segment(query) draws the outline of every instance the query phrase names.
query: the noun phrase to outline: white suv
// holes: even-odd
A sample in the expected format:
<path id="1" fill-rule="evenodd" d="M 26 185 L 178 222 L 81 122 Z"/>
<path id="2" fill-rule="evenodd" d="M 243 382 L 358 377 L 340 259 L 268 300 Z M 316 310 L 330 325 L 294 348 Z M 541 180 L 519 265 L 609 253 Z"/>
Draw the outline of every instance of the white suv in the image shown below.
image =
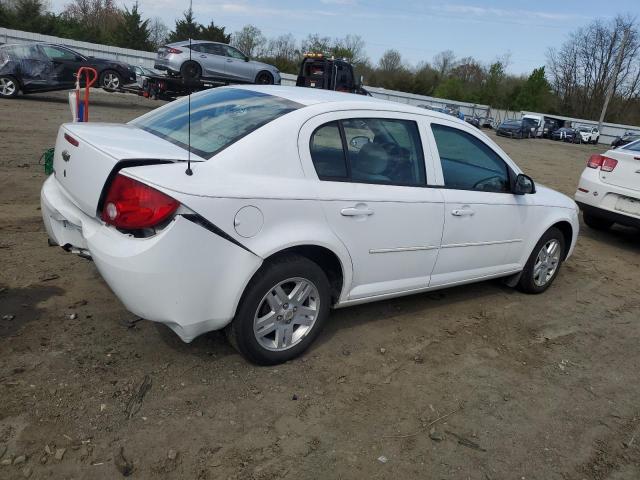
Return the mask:
<path id="1" fill-rule="evenodd" d="M 588 143 L 597 144 L 599 140 L 600 133 L 597 127 L 587 126 L 579 126 L 575 128 L 580 136 L 581 143 Z"/>
<path id="2" fill-rule="evenodd" d="M 592 155 L 580 179 L 575 199 L 583 213 L 584 222 L 592 228 L 601 229 L 607 229 L 615 223 L 630 226 L 640 227 L 640 140 L 621 147 L 610 150 L 601 155 Z"/>
<path id="3" fill-rule="evenodd" d="M 563 261 L 571 254 L 578 234 L 578 208 L 570 198 L 542 186 L 536 186 L 499 147 L 478 129 L 448 115 L 364 96 L 297 87 L 218 87 L 163 106 L 125 125 L 92 123 L 65 124 L 59 129 L 54 158 L 55 174 L 49 177 L 42 188 L 42 211 L 48 235 L 60 246 L 93 259 L 99 271 L 126 308 L 143 318 L 165 323 L 186 342 L 207 331 L 226 328 L 232 344 L 254 363 L 273 364 L 296 357 L 316 338 L 331 309 L 499 277 L 527 292 L 542 293 L 554 281 Z M 187 163 L 189 143 L 192 151 L 190 170 Z"/>

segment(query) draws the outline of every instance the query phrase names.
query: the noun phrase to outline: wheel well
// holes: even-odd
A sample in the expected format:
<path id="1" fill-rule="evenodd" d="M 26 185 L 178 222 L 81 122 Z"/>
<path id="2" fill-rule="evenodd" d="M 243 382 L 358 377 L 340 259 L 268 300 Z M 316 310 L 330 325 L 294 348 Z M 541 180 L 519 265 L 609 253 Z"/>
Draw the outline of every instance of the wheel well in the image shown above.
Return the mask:
<path id="1" fill-rule="evenodd" d="M 329 281 L 331 292 L 332 304 L 335 304 L 338 300 L 342 291 L 344 274 L 340 261 L 336 254 L 327 248 L 314 245 L 301 245 L 299 246 L 291 247 L 273 254 L 264 261 L 268 261 L 278 257 L 293 253 L 303 256 L 317 264 L 325 273 Z"/>
<path id="2" fill-rule="evenodd" d="M 568 253 L 569 249 L 571 245 L 573 232 L 572 227 L 570 223 L 565 221 L 561 221 L 551 226 L 559 229 L 563 235 L 565 242 L 566 249 L 565 249 L 563 261 L 565 259 Z"/>

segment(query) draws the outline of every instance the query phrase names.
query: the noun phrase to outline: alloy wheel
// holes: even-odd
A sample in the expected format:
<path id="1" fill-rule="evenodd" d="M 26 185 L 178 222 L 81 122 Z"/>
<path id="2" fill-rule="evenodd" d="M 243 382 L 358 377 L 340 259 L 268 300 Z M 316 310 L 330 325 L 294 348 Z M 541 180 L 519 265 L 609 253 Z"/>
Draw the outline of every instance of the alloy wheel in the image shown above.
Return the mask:
<path id="1" fill-rule="evenodd" d="M 533 270 L 533 279 L 535 284 L 539 287 L 545 286 L 554 276 L 558 268 L 560 262 L 561 248 L 560 241 L 554 238 L 546 242 L 540 250 L 536 259 Z"/>
<path id="2" fill-rule="evenodd" d="M 119 88 L 120 84 L 120 80 L 118 75 L 114 73 L 110 72 L 108 72 L 104 75 L 103 82 L 103 87 L 105 88 L 114 90 Z"/>
<path id="3" fill-rule="evenodd" d="M 16 90 L 17 90 L 17 86 L 15 82 L 9 78 L 0 78 L 0 95 L 3 96 L 9 97 L 15 94 Z"/>
<path id="4" fill-rule="evenodd" d="M 313 328 L 320 311 L 320 297 L 317 287 L 309 280 L 299 277 L 284 280 L 273 287 L 265 294 L 259 304 L 254 316 L 253 329 L 256 340 L 263 348 L 273 351 L 281 351 L 289 349 L 304 339 Z"/>

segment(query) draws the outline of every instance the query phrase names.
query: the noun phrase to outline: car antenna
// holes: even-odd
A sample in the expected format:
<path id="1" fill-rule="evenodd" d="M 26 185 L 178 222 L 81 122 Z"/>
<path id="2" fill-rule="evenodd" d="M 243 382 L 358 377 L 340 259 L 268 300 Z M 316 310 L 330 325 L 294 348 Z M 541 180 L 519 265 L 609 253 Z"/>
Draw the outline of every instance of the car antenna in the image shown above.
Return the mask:
<path id="1" fill-rule="evenodd" d="M 193 170 L 192 172 L 190 161 L 191 163 L 191 90 L 189 90 L 188 97 L 188 164 L 187 168 L 185 172 L 187 176 L 193 176 Z M 191 61 L 192 50 L 191 49 L 191 38 L 189 38 L 189 60 Z M 184 77 L 183 80 L 184 83 Z"/>

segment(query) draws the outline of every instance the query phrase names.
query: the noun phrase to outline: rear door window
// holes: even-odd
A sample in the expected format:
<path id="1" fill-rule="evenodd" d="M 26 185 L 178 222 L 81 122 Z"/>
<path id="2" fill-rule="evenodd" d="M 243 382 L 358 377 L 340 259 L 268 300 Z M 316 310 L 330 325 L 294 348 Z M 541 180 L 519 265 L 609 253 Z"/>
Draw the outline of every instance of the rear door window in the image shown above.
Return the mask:
<path id="1" fill-rule="evenodd" d="M 312 159 L 319 177 L 324 180 L 337 179 L 359 183 L 371 183 L 410 186 L 426 186 L 426 178 L 424 157 L 417 123 L 409 120 L 374 118 L 357 118 L 331 122 L 317 129 L 312 136 L 310 146 Z M 331 157 L 328 152 L 328 143 L 331 142 Z M 347 162 L 345 166 L 340 165 L 344 158 Z M 328 171 L 335 172 L 329 176 Z M 327 167 L 330 162 L 333 167 Z"/>

